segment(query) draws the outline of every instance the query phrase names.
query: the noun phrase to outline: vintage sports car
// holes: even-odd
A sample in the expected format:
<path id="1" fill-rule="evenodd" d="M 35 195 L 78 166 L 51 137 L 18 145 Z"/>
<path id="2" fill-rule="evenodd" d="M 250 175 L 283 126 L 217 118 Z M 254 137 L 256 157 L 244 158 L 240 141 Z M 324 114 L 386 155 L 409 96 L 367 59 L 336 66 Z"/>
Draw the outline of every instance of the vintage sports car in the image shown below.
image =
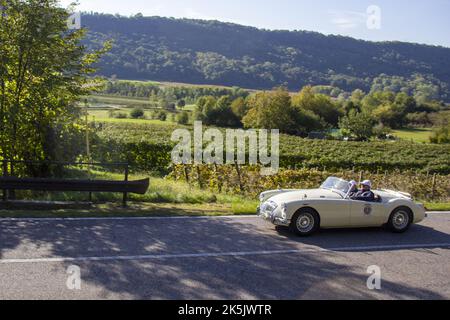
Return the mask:
<path id="1" fill-rule="evenodd" d="M 351 200 L 349 196 L 349 182 L 335 177 L 329 177 L 319 189 L 305 190 L 276 190 L 264 192 L 259 196 L 261 204 L 258 209 L 258 215 L 276 225 L 290 227 L 291 231 L 301 236 L 309 236 L 320 228 L 342 228 L 387 226 L 394 232 L 399 233 L 406 232 L 412 223 L 420 223 L 426 216 L 425 209 L 422 204 L 415 204 L 410 194 L 388 190 L 373 190 L 376 198 L 374 202 Z"/>

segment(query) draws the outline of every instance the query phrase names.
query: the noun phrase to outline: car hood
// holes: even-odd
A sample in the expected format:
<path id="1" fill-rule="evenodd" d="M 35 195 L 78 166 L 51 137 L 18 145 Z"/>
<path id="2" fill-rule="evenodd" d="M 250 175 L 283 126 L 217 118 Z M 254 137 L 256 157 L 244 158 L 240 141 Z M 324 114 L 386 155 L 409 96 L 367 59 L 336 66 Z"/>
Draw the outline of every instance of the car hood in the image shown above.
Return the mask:
<path id="1" fill-rule="evenodd" d="M 322 189 L 307 189 L 301 190 L 289 191 L 273 196 L 268 200 L 280 203 L 284 203 L 293 201 L 319 199 L 342 199 L 342 196 L 337 193 L 330 190 Z"/>

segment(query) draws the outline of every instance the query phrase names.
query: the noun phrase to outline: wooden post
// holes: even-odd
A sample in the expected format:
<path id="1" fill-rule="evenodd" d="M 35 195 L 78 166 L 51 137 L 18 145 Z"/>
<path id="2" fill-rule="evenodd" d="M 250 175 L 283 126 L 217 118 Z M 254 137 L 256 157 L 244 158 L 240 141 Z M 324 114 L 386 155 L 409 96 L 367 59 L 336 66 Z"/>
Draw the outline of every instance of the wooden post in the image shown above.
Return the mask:
<path id="1" fill-rule="evenodd" d="M 363 180 L 362 181 L 363 177 L 363 171 L 360 171 L 359 178 L 359 182 L 360 184 Z"/>
<path id="2" fill-rule="evenodd" d="M 215 172 L 216 178 L 217 180 L 219 194 L 220 193 L 222 192 L 222 184 L 221 180 L 219 176 L 218 167 L 216 163 L 214 163 Z"/>
<path id="3" fill-rule="evenodd" d="M 235 165 L 236 170 L 238 177 L 238 179 L 240 190 L 242 193 L 244 190 L 242 183 L 241 177 L 241 173 L 238 162 L 236 160 Z"/>
<path id="4" fill-rule="evenodd" d="M 8 190 L 8 195 L 10 200 L 15 200 L 15 190 Z M 10 166 L 10 176 L 14 177 L 14 165 L 13 161 L 11 161 Z"/>
<path id="5" fill-rule="evenodd" d="M 196 167 L 197 175 L 197 177 L 200 189 L 203 189 L 203 185 L 202 181 L 201 176 L 200 166 L 198 164 Z"/>
<path id="6" fill-rule="evenodd" d="M 436 172 L 433 176 L 432 183 L 432 189 L 431 200 L 435 201 L 434 200 L 436 191 L 436 176 L 437 178 Z"/>
<path id="7" fill-rule="evenodd" d="M 4 159 L 2 163 L 3 167 L 3 177 L 7 177 L 8 174 L 7 169 L 7 161 L 5 160 Z M 5 203 L 8 199 L 8 194 L 7 196 L 8 190 L 4 189 L 3 190 L 3 200 Z"/>
<path id="8" fill-rule="evenodd" d="M 183 165 L 184 173 L 186 182 L 189 184 L 190 183 L 189 179 L 189 175 L 187 167 L 184 163 Z"/>
<path id="9" fill-rule="evenodd" d="M 127 161 L 125 168 L 125 174 L 124 181 L 128 181 L 129 171 L 129 165 Z M 123 195 L 123 203 L 122 201 L 123 207 L 127 207 L 127 192 L 124 192 Z"/>

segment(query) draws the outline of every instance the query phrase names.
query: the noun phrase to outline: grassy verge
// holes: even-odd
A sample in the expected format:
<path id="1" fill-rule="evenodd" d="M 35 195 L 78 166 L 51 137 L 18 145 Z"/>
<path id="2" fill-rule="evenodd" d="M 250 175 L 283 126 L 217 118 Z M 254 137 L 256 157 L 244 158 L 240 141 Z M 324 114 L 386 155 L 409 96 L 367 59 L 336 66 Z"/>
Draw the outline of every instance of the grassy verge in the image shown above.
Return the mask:
<path id="1" fill-rule="evenodd" d="M 76 209 L 44 210 L 40 211 L 34 210 L 0 210 L 0 218 L 61 218 L 106 217 L 155 217 L 178 216 L 223 216 L 234 215 L 255 214 L 255 209 L 253 212 L 242 210 L 235 211 L 232 204 L 195 204 L 157 204 L 133 202 L 126 208 L 121 207 L 118 203 L 110 203 L 94 205 L 91 209 Z"/>
<path id="2" fill-rule="evenodd" d="M 450 203 L 426 203 L 425 206 L 429 211 L 450 211 Z"/>
<path id="3" fill-rule="evenodd" d="M 0 210 L 0 217 L 99 217 L 132 216 L 208 216 L 241 215 L 255 214 L 258 204 L 258 200 L 236 195 L 220 194 L 181 182 L 177 182 L 158 177 L 151 177 L 149 190 L 143 195 L 129 194 L 130 204 L 128 208 L 121 208 L 122 194 L 100 193 L 93 193 L 93 200 L 96 204 L 90 209 L 38 210 Z M 44 201 L 76 201 L 80 202 L 87 201 L 88 195 L 80 192 L 34 193 L 17 191 L 18 199 L 30 199 Z M 98 171 L 92 171 L 91 176 L 97 179 L 105 179 L 122 180 L 124 175 Z M 143 178 L 143 175 L 131 175 L 130 180 Z"/>

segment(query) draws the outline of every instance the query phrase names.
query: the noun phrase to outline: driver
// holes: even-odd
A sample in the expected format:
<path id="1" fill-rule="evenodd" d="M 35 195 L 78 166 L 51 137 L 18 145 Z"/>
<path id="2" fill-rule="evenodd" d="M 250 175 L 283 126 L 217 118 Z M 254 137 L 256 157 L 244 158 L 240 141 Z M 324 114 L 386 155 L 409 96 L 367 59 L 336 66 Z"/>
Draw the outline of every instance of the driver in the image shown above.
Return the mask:
<path id="1" fill-rule="evenodd" d="M 349 182 L 349 186 L 348 197 L 351 198 L 357 194 L 359 190 L 358 190 L 357 186 L 357 182 L 354 180 L 353 180 Z"/>
<path id="2" fill-rule="evenodd" d="M 354 194 L 349 197 L 353 200 L 365 201 L 370 202 L 374 202 L 375 200 L 375 196 L 373 192 L 371 190 L 372 184 L 370 180 L 366 180 L 361 183 L 362 189 L 355 194 Z"/>

